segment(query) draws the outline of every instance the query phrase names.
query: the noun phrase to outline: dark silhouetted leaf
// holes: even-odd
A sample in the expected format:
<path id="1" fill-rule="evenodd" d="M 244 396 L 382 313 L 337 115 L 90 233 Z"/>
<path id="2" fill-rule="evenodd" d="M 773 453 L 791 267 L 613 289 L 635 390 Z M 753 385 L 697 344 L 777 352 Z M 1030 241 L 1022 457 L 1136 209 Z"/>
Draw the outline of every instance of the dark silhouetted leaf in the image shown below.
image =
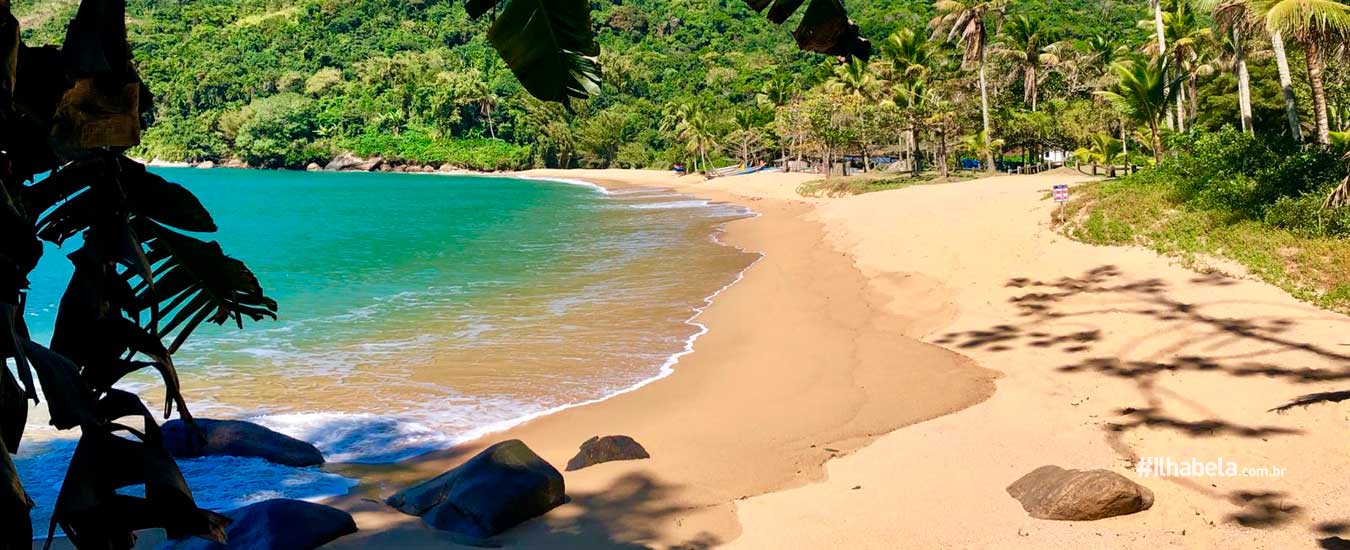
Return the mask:
<path id="1" fill-rule="evenodd" d="M 22 343 L 27 339 L 26 331 L 22 329 L 22 320 L 20 312 L 17 306 L 0 301 L 0 358 L 15 358 L 19 380 L 23 382 L 24 392 L 26 397 L 37 403 L 38 399 L 30 365 Z"/>
<path id="2" fill-rule="evenodd" d="M 0 525 L 5 526 L 0 531 L 0 548 L 13 549 L 30 548 L 32 543 L 32 532 L 29 512 L 34 504 L 24 490 L 16 470 L 10 456 L 10 450 L 0 443 Z"/>
<path id="3" fill-rule="evenodd" d="M 167 226 L 191 232 L 215 232 L 217 228 L 210 214 L 190 191 L 178 184 L 169 182 L 157 175 L 148 172 L 142 164 L 123 158 L 119 160 L 122 168 L 120 180 L 130 202 L 131 211 Z"/>
<path id="4" fill-rule="evenodd" d="M 28 359 L 37 374 L 42 386 L 50 416 L 50 424 L 60 429 L 68 429 L 78 426 L 96 426 L 98 422 L 93 407 L 93 394 L 80 376 L 78 367 L 68 359 L 30 340 L 24 340 L 23 346 Z"/>
<path id="5" fill-rule="evenodd" d="M 241 327 L 244 316 L 256 321 L 266 318 L 276 318 L 276 302 L 265 296 L 255 276 L 243 263 L 225 255 L 217 243 L 200 241 L 145 220 L 138 220 L 135 226 L 140 234 L 148 236 L 149 259 L 155 266 L 155 289 L 153 293 L 143 284 L 138 288 L 137 303 L 147 307 L 152 301 L 158 301 L 169 320 L 159 333 L 164 337 L 177 330 L 177 335 L 167 351 L 173 353 L 199 324 L 208 321 L 219 325 L 231 320 Z"/>
<path id="6" fill-rule="evenodd" d="M 583 99 L 599 91 L 600 69 L 594 58 L 601 52 L 593 37 L 590 19 L 590 3 L 586 0 L 508 0 L 488 32 L 488 39 L 526 90 L 539 99 L 567 104 L 572 98 Z"/>
<path id="7" fill-rule="evenodd" d="M 848 18 L 847 12 L 841 0 L 811 0 L 801 22 L 793 34 L 799 47 L 804 50 L 825 54 L 867 60 L 871 54 L 870 42 L 861 37 L 857 25 Z"/>
<path id="8" fill-rule="evenodd" d="M 114 389 L 98 404 L 100 415 L 106 418 L 137 416 L 145 419 L 142 433 L 117 424 L 110 424 L 114 429 L 125 430 L 142 441 L 127 440 L 103 429 L 88 430 L 82 436 L 73 456 L 53 514 L 52 526 L 59 525 L 76 546 L 94 548 L 122 548 L 134 541 L 133 530 L 152 527 L 163 527 L 170 538 L 197 536 L 223 543 L 228 519 L 214 513 L 199 509 L 175 462 L 164 449 L 158 427 L 144 406 L 134 395 Z M 117 489 L 139 484 L 145 484 L 145 499 L 115 494 Z"/>
<path id="9" fill-rule="evenodd" d="M 19 449 L 28 414 L 28 399 L 23 389 L 15 379 L 7 366 L 0 364 L 0 442 L 8 449 L 16 453 Z"/>

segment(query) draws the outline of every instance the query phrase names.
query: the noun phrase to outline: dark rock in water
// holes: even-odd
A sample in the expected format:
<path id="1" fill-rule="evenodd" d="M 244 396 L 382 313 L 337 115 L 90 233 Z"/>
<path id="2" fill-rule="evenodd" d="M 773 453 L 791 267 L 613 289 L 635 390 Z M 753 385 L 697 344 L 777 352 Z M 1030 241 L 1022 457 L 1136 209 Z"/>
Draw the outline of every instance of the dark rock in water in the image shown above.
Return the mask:
<path id="1" fill-rule="evenodd" d="M 565 470 L 570 471 L 577 470 L 601 463 L 613 461 L 646 459 L 651 457 L 644 448 L 629 436 L 619 435 L 593 437 L 582 444 L 578 453 L 568 463 Z"/>
<path id="2" fill-rule="evenodd" d="M 1024 509 L 1034 518 L 1054 520 L 1087 521 L 1134 513 L 1149 509 L 1153 504 L 1154 496 L 1151 490 L 1130 480 L 1119 474 L 1106 470 L 1066 470 L 1057 466 L 1048 465 L 1041 467 L 1022 477 L 1007 488 L 1008 494 L 1021 502 Z"/>
<path id="3" fill-rule="evenodd" d="M 339 509 L 299 500 L 283 499 L 273 499 L 246 506 L 223 514 L 234 522 L 226 529 L 227 545 L 204 539 L 192 538 L 169 542 L 161 546 L 161 550 L 311 550 L 344 536 L 357 532 L 357 528 L 351 515 Z"/>
<path id="4" fill-rule="evenodd" d="M 435 528 L 479 539 L 494 536 L 529 519 L 543 514 L 565 502 L 565 488 L 562 474 L 518 440 L 508 440 L 489 447 L 460 466 L 430 480 L 396 494 L 386 500 L 387 504 L 407 514 L 421 516 L 424 522 Z"/>
<path id="5" fill-rule="evenodd" d="M 181 420 L 172 420 L 163 424 L 164 445 L 171 455 L 180 458 L 195 458 L 205 456 L 232 456 L 261 458 L 277 464 L 299 467 L 320 465 L 325 461 L 320 451 L 311 444 L 249 422 L 230 420 L 195 419 L 205 440 L 204 444 L 190 433 Z"/>

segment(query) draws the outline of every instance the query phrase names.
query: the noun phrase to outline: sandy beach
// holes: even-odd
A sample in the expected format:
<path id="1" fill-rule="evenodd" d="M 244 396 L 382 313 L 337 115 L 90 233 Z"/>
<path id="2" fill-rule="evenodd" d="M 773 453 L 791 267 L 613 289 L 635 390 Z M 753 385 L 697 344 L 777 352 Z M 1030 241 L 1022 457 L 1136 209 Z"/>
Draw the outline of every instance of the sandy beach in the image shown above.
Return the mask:
<path id="1" fill-rule="evenodd" d="M 802 199 L 794 189 L 810 175 L 769 174 L 705 181 L 656 171 L 531 172 L 533 176 L 580 178 L 612 187 L 661 186 L 751 206 L 761 216 L 728 224 L 725 243 L 766 254 L 699 319 L 711 329 L 670 376 L 637 391 L 522 425 L 473 445 L 388 468 L 339 470 L 364 480 L 340 505 L 353 511 L 363 531 L 332 546 L 444 547 L 448 538 L 376 502 L 408 483 L 443 472 L 488 443 L 517 437 L 558 466 L 592 435 L 630 434 L 652 451 L 652 460 L 608 464 L 566 474 L 571 503 L 499 537 L 506 547 L 699 547 L 726 544 L 740 548 L 1220 547 L 1295 548 L 1336 547 L 1350 520 L 1338 507 L 1348 494 L 1340 477 L 1350 464 L 1345 407 L 1324 405 L 1277 414 L 1268 410 L 1304 394 L 1341 389 L 1349 377 L 1348 318 L 1311 307 L 1219 263 L 1203 275 L 1143 249 L 1088 246 L 1069 240 L 1051 229 L 1050 185 L 1084 180 L 1076 174 L 1002 177 L 832 199 Z M 1032 520 L 1004 490 L 1013 480 L 1046 463 L 1078 469 L 1109 468 L 1154 490 L 1157 503 L 1147 512 L 1092 522 Z M 1140 457 L 1231 462 L 1283 470 L 1280 477 L 1138 478 L 1132 467 Z"/>
<path id="2" fill-rule="evenodd" d="M 1350 318 L 1311 307 L 1216 260 L 1203 274 L 1143 249 L 1087 246 L 1054 231 L 1050 185 L 1087 179 L 1074 173 L 999 177 L 832 199 L 802 199 L 794 189 L 813 175 L 763 174 L 706 181 L 657 171 L 529 171 L 528 176 L 580 179 L 610 187 L 655 186 L 748 206 L 761 215 L 727 224 L 723 243 L 764 254 L 697 319 L 710 329 L 669 376 L 632 392 L 528 422 L 469 445 L 389 466 L 330 465 L 326 469 L 362 480 L 352 493 L 331 503 L 353 513 L 361 530 L 329 548 L 446 548 L 452 538 L 382 504 L 384 497 L 453 467 L 491 443 L 516 437 L 560 468 L 591 435 L 630 435 L 651 451 L 651 460 L 609 463 L 565 474 L 570 502 L 495 539 L 512 548 L 1097 548 L 1343 548 L 1350 533 L 1343 473 L 1350 469 L 1347 407 L 1326 404 L 1277 413 L 1269 410 L 1304 394 L 1345 389 L 1350 377 Z M 1152 489 L 1157 502 L 1146 512 L 1088 523 L 1033 520 L 1004 489 L 1024 474 L 1047 463 L 1074 469 L 1110 469 Z M 1134 464 L 1150 457 L 1225 462 L 1282 472 L 1270 477 L 1138 477 Z"/>

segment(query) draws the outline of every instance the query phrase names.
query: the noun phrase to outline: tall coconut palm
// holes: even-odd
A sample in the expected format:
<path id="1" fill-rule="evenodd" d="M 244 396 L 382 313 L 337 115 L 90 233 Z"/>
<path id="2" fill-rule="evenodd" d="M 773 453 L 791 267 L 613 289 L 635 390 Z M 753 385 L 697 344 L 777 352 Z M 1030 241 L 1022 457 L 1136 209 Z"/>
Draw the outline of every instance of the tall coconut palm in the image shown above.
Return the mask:
<path id="1" fill-rule="evenodd" d="M 1268 32 L 1292 37 L 1304 51 L 1313 102 L 1317 143 L 1330 144 L 1330 130 L 1327 112 L 1326 95 L 1323 81 L 1324 65 L 1321 51 L 1333 37 L 1350 33 L 1350 7 L 1334 0 L 1250 0 L 1253 17 L 1263 20 Z"/>
<path id="2" fill-rule="evenodd" d="M 1114 66 L 1118 81 L 1110 90 L 1097 92 L 1113 103 L 1132 120 L 1149 128 L 1151 148 L 1155 161 L 1161 161 L 1162 144 L 1161 137 L 1161 126 L 1171 103 L 1179 90 L 1177 80 L 1168 81 L 1167 57 L 1162 57 L 1151 60 L 1136 59 Z"/>
<path id="3" fill-rule="evenodd" d="M 921 171 L 919 139 L 920 135 L 921 125 L 926 118 L 930 99 L 927 86 L 924 80 L 915 80 L 897 83 L 892 89 L 894 104 L 901 114 L 911 136 L 911 173 L 917 177 Z"/>
<path id="4" fill-rule="evenodd" d="M 1165 56 L 1167 51 L 1165 27 L 1161 0 L 1150 0 L 1149 6 L 1152 11 L 1157 44 L 1157 50 L 1158 56 Z M 1169 128 L 1173 128 L 1173 123 L 1170 117 L 1167 117 L 1167 124 Z"/>
<path id="5" fill-rule="evenodd" d="M 1232 69 L 1237 79 L 1240 121 L 1242 131 L 1249 134 L 1254 132 L 1251 102 L 1250 77 L 1246 60 L 1246 41 L 1252 30 L 1246 0 L 1204 0 L 1204 4 L 1210 7 L 1213 20 L 1217 30 L 1230 36 L 1233 56 Z"/>
<path id="6" fill-rule="evenodd" d="M 1003 29 L 1001 44 L 994 51 L 996 55 L 1010 60 L 1020 68 L 1023 74 L 1024 102 L 1033 112 L 1037 108 L 1039 77 L 1039 70 L 1060 61 L 1053 51 L 1054 38 L 1048 29 L 1043 28 L 1040 18 L 1029 18 L 1023 14 L 1010 19 Z"/>
<path id="7" fill-rule="evenodd" d="M 908 28 L 903 28 L 888 36 L 881 47 L 884 54 L 891 64 L 895 78 L 914 79 L 925 79 L 931 71 L 933 63 L 932 49 L 926 36 L 919 34 Z"/>
<path id="8" fill-rule="evenodd" d="M 703 111 L 695 110 L 690 112 L 686 118 L 677 124 L 675 131 L 679 139 L 684 142 L 687 151 L 695 156 L 696 161 L 695 170 L 698 171 L 698 164 L 701 160 L 702 172 L 709 172 L 708 154 L 718 147 L 716 136 L 711 120 Z"/>
<path id="9" fill-rule="evenodd" d="M 866 62 L 855 58 L 849 62 L 835 66 L 833 75 L 824 83 L 830 91 L 843 95 L 857 97 L 869 102 L 875 102 L 881 98 L 885 83 L 879 78 L 875 69 Z"/>
<path id="10" fill-rule="evenodd" d="M 986 75 L 986 51 L 989 41 L 988 25 L 993 24 L 997 26 L 1004 16 L 1008 5 L 1008 0 L 938 0 L 935 5 L 938 15 L 929 23 L 934 29 L 935 36 L 945 32 L 947 41 L 958 39 L 964 46 L 963 63 L 968 64 L 977 64 L 981 98 L 982 132 L 987 138 L 990 134 L 990 113 Z M 985 168 L 988 172 L 993 170 L 993 148 L 986 148 Z"/>
<path id="11" fill-rule="evenodd" d="M 1202 25 L 1195 11 L 1186 0 L 1176 0 L 1175 5 L 1164 14 L 1165 33 L 1169 42 L 1167 56 L 1171 58 L 1169 63 L 1179 77 L 1179 82 L 1188 82 L 1189 90 L 1183 90 L 1175 95 L 1176 117 L 1176 131 L 1185 132 L 1188 119 L 1194 114 L 1187 112 L 1185 106 L 1187 95 L 1193 104 L 1197 102 L 1198 84 L 1197 74 L 1199 53 L 1212 39 L 1212 30 Z"/>

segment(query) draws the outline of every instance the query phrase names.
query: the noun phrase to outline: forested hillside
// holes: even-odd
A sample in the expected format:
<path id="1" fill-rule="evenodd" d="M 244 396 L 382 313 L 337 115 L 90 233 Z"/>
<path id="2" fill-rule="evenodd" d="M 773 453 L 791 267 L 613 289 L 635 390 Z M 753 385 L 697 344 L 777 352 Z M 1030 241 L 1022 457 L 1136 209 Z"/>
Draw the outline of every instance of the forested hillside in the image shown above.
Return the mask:
<path id="1" fill-rule="evenodd" d="M 668 123 L 675 105 L 689 104 L 705 115 L 714 132 L 725 136 L 744 126 L 767 129 L 755 138 L 760 147 L 772 146 L 773 100 L 763 93 L 807 88 L 826 79 L 837 62 L 824 56 L 799 52 L 793 45 L 789 24 L 778 29 L 755 15 L 739 0 L 632 0 L 625 2 L 593 2 L 593 19 L 601 44 L 606 86 L 597 98 L 575 105 L 576 113 L 528 98 L 484 38 L 486 23 L 468 20 L 461 3 L 409 0 L 133 0 L 128 3 L 129 30 L 140 72 L 157 96 L 155 120 L 138 154 L 167 160 L 242 159 L 255 166 L 303 166 L 345 151 L 425 163 L 447 162 L 472 168 L 497 169 L 527 166 L 660 166 L 685 159 L 691 151 Z M 1013 3 L 1010 14 L 1027 13 L 1075 36 L 1141 34 L 1134 21 L 1144 17 L 1146 3 L 1088 2 L 1081 0 L 1038 0 Z M 934 13 L 933 3 L 922 0 L 848 1 L 864 34 L 878 44 L 899 27 L 922 28 Z M 17 1 L 15 7 L 29 45 L 59 43 L 76 4 L 67 0 Z M 720 146 L 708 152 L 712 157 L 734 158 L 734 147 Z M 1021 91 L 998 88 L 1011 96 Z"/>

